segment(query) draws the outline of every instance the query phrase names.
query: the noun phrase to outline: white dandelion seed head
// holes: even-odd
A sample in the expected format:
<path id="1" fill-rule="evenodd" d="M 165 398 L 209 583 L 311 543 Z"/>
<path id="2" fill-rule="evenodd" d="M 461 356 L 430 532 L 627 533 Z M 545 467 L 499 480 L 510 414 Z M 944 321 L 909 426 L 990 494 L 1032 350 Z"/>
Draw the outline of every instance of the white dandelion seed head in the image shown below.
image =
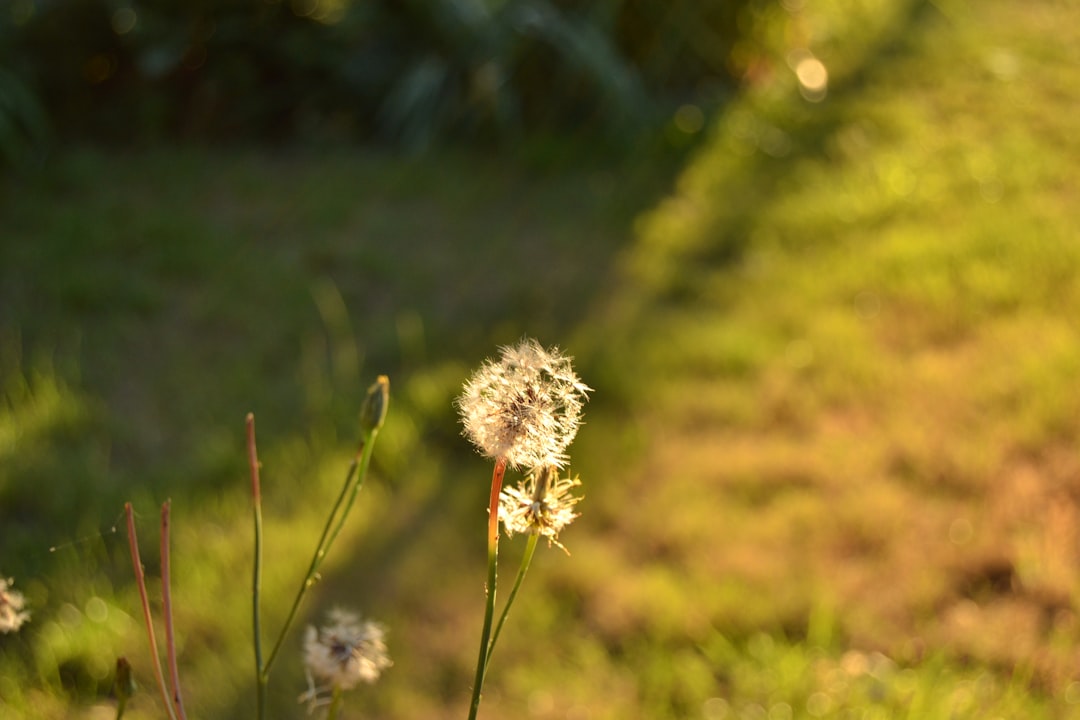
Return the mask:
<path id="1" fill-rule="evenodd" d="M 0 577 L 0 633 L 17 632 L 22 625 L 30 619 L 30 613 L 24 610 L 24 598 L 21 593 L 12 589 L 13 579 L 7 579 Z"/>
<path id="2" fill-rule="evenodd" d="M 307 672 L 317 681 L 332 688 L 351 689 L 360 682 L 373 683 L 380 675 L 382 671 L 392 665 L 385 642 L 385 629 L 381 624 L 370 621 L 361 621 L 356 614 L 341 610 L 333 610 L 328 613 L 330 624 L 317 629 L 312 625 L 306 629 L 303 645 L 304 662 Z"/>
<path id="3" fill-rule="evenodd" d="M 579 516 L 573 508 L 582 499 L 571 494 L 572 489 L 581 484 L 578 477 L 559 477 L 558 468 L 550 467 L 532 471 L 519 486 L 502 489 L 500 497 L 500 516 L 508 536 L 518 533 L 538 534 L 548 540 L 549 545 L 556 544 L 565 551 L 566 549 L 557 538 L 562 529 Z"/>
<path id="4" fill-rule="evenodd" d="M 577 433 L 583 406 L 590 388 L 579 380 L 572 368 L 571 359 L 555 348 L 546 351 L 536 340 L 524 339 L 516 345 L 502 347 L 499 362 L 486 360 L 466 383 L 457 403 L 465 434 L 482 454 L 495 459 L 502 458 L 512 467 L 562 466 L 567 462 L 566 449 Z"/>

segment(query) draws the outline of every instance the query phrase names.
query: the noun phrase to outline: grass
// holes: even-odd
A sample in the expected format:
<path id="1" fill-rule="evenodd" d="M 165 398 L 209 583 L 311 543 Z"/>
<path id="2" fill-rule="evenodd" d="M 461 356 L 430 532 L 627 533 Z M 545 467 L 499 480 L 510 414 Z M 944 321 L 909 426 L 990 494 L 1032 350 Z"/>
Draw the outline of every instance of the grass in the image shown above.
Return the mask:
<path id="1" fill-rule="evenodd" d="M 392 375 L 392 411 L 378 448 L 375 481 L 366 489 L 347 531 L 362 549 L 332 557 L 320 598 L 306 605 L 309 619 L 333 603 L 360 604 L 395 627 L 395 659 L 432 674 L 453 673 L 438 691 L 406 713 L 435 717 L 468 688 L 474 641 L 464 629 L 432 654 L 433 627 L 448 609 L 427 606 L 431 578 L 447 586 L 447 573 L 459 572 L 462 611 L 482 585 L 483 566 L 471 576 L 470 549 L 483 553 L 483 531 L 470 547 L 461 517 L 482 517 L 486 480 L 466 484 L 462 473 L 488 474 L 460 437 L 451 403 L 470 367 L 499 343 L 519 338 L 524 307 L 530 332 L 561 337 L 575 305 L 588 305 L 603 286 L 598 272 L 624 237 L 631 217 L 662 181 L 654 170 L 616 186 L 611 169 L 582 167 L 557 175 L 451 155 L 418 165 L 369 154 L 314 158 L 178 150 L 147 153 L 117 161 L 95 152 L 72 152 L 47 173 L 6 189 L 3 214 L 22 242 L 4 244 L 7 394 L 2 426 L 12 458 L 3 473 L 5 573 L 15 576 L 37 610 L 33 624 L 4 648 L 4 702 L 37 718 L 61 715 L 65 694 L 84 704 L 106 696 L 115 654 L 130 654 L 145 687 L 149 677 L 123 538 L 109 531 L 130 495 L 143 521 L 144 558 L 154 574 L 156 505 L 174 497 L 174 590 L 194 713 L 215 718 L 248 714 L 250 639 L 222 628 L 248 627 L 249 600 L 236 592 L 236 578 L 250 574 L 251 547 L 242 418 L 248 408 L 258 416 L 265 491 L 267 628 L 281 622 L 348 461 L 358 403 L 373 374 Z M 294 655 L 278 671 L 294 683 L 277 689 L 278 717 L 294 716 L 303 678 Z M 377 583 L 336 577 L 346 563 L 364 569 Z M 102 623 L 88 622 L 87 605 L 108 608 Z M 153 716 L 152 695 L 128 711 Z M 406 650 L 410 628 L 425 640 Z M 62 617 L 43 608 L 68 608 Z"/>
<path id="2" fill-rule="evenodd" d="M 241 419 L 249 409 L 259 418 L 267 539 L 267 626 L 280 619 L 348 457 L 355 407 L 375 373 L 391 375 L 392 407 L 375 456 L 376 468 L 304 619 L 333 604 L 354 605 L 389 624 L 395 668 L 348 706 L 353 717 L 462 717 L 466 707 L 482 597 L 486 468 L 459 437 L 450 401 L 478 359 L 526 332 L 569 349 L 595 394 L 573 456 L 586 488 L 581 517 L 562 537 L 573 555 L 540 551 L 497 652 L 480 716 L 544 718 L 1069 718 L 1078 711 L 1078 403 L 1071 390 L 1079 363 L 1080 256 L 1073 238 L 1078 138 L 1069 100 L 1077 79 L 1077 4 L 859 1 L 806 4 L 798 13 L 763 5 L 747 62 L 754 78 L 660 202 L 663 172 L 581 167 L 538 173 L 533 166 L 452 155 L 410 163 L 361 152 L 329 156 L 164 150 L 127 156 L 70 152 L 40 177 L 2 189 L 1 279 L 7 406 L 0 417 L 2 566 L 33 603 L 35 618 L 18 636 L 0 636 L 0 700 L 15 718 L 104 717 L 114 656 L 128 654 L 145 689 L 149 674 L 123 542 L 108 530 L 129 496 L 151 527 L 159 501 L 174 497 L 174 593 L 188 706 L 197 717 L 251 717 L 247 587 L 251 558 Z M 784 57 L 805 41 L 830 72 L 827 98 L 805 102 Z M 282 657 L 271 715 L 294 718 L 303 678 L 297 658 Z M 130 718 L 157 717 L 150 692 L 135 698 Z M 522 543 L 502 546 L 510 562 Z"/>
<path id="3" fill-rule="evenodd" d="M 882 36 L 882 47 L 818 107 L 793 112 L 772 86 L 748 96 L 722 119 L 711 144 L 686 171 L 681 190 L 644 219 L 630 267 L 640 284 L 623 301 L 623 311 L 647 338 L 641 371 L 650 374 L 641 434 L 656 439 L 630 481 L 647 499 L 640 510 L 616 514 L 614 534 L 660 540 L 657 553 L 703 585 L 721 576 L 729 591 L 695 599 L 696 612 L 729 631 L 774 627 L 801 638 L 816 607 L 831 607 L 842 642 L 915 665 L 934 650 L 987 668 L 1028 668 L 1032 683 L 1059 701 L 1048 712 L 1068 714 L 1062 695 L 1076 681 L 1076 402 L 1069 388 L 1078 355 L 1073 303 L 1077 258 L 1067 197 L 1076 192 L 1074 120 L 1053 105 L 1070 81 L 1062 68 L 1075 58 L 1067 31 L 1048 39 L 1046 28 L 1076 14 L 1074 4 L 1042 4 L 1029 18 L 1000 3 L 948 6 L 916 3 L 901 24 Z M 1000 712 L 1019 717 L 1036 715 L 1028 708 Z M 678 528 L 663 528 L 679 507 Z"/>

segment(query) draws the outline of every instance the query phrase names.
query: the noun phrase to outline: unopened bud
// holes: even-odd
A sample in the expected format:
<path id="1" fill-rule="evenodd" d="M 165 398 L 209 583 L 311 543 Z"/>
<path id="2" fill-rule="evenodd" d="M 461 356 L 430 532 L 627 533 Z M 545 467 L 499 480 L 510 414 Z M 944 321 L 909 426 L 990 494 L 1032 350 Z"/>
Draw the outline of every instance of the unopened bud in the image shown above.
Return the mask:
<path id="1" fill-rule="evenodd" d="M 360 412 L 360 429 L 362 437 L 365 437 L 381 428 L 385 419 L 389 402 L 389 380 L 387 376 L 381 374 L 369 388 Z"/>
<path id="2" fill-rule="evenodd" d="M 132 674 L 132 669 L 130 664 L 125 657 L 119 657 L 116 662 L 116 668 L 113 686 L 113 693 L 118 702 L 119 708 L 118 718 L 122 713 L 124 708 L 128 700 L 133 697 L 137 689 L 137 685 Z"/>

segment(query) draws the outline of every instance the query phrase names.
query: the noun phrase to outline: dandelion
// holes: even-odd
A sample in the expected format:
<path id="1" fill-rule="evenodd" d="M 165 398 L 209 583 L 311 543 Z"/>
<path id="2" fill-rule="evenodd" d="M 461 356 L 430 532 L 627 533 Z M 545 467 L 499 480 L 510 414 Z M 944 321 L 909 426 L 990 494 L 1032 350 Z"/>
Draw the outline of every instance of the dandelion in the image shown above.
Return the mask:
<path id="1" fill-rule="evenodd" d="M 583 405 L 591 388 L 582 383 L 573 371 L 570 358 L 561 354 L 558 349 L 544 350 L 535 340 L 525 339 L 516 345 L 502 347 L 499 362 L 487 360 L 465 385 L 463 394 L 457 402 L 465 434 L 483 455 L 500 460 L 515 468 L 553 465 L 561 467 L 568 460 L 564 452 L 577 433 Z"/>
<path id="2" fill-rule="evenodd" d="M 390 393 L 388 376 L 380 375 L 368 390 L 360 411 L 360 430 L 359 447 L 348 467 L 342 489 L 331 509 L 305 576 L 268 657 L 263 661 L 260 629 L 261 619 L 259 600 L 262 566 L 261 548 L 262 526 L 259 472 L 260 465 L 256 452 L 253 415 L 249 414 L 247 420 L 249 466 L 251 470 L 254 508 L 256 551 L 253 590 L 253 618 L 257 680 L 257 718 L 263 720 L 266 716 L 266 703 L 270 672 L 306 593 L 319 579 L 318 570 L 341 531 L 367 476 L 375 441 L 387 415 Z M 382 628 L 374 623 L 362 623 L 352 614 L 338 612 L 330 616 L 335 624 L 321 632 L 312 627 L 308 629 L 304 647 L 310 677 L 313 672 L 329 682 L 333 695 L 329 718 L 335 718 L 343 688 L 350 688 L 361 679 L 371 683 L 390 662 L 385 653 Z M 344 640 L 336 646 L 325 645 L 327 633 L 340 635 Z M 314 703 L 317 693 L 312 681 L 309 696 Z"/>
<path id="3" fill-rule="evenodd" d="M 457 403 L 465 435 L 482 454 L 494 460 L 488 511 L 488 566 L 485 611 L 468 720 L 476 720 L 484 681 L 497 638 L 527 570 L 541 533 L 555 544 L 558 532 L 575 517 L 572 507 L 578 501 L 567 493 L 578 481 L 558 478 L 558 470 L 569 461 L 566 450 L 578 431 L 582 408 L 591 389 L 574 374 L 570 359 L 555 348 L 546 351 L 537 341 L 525 338 L 514 346 L 503 346 L 498 363 L 487 359 L 466 383 Z M 493 633 L 498 561 L 498 525 L 501 514 L 508 534 L 525 531 L 531 533 L 514 586 Z M 506 468 L 535 468 L 522 487 L 502 492 L 502 484 Z"/>
<path id="4" fill-rule="evenodd" d="M 385 642 L 385 628 L 379 623 L 361 620 L 356 614 L 336 609 L 328 613 L 330 624 L 321 628 L 310 626 L 306 630 L 303 646 L 305 668 L 309 678 L 309 690 L 299 698 L 301 702 L 309 702 L 313 707 L 326 702 L 324 695 L 330 693 L 337 695 L 342 691 L 351 689 L 361 682 L 372 683 L 379 678 L 382 671 L 392 665 Z"/>
<path id="5" fill-rule="evenodd" d="M 553 543 L 566 551 L 565 547 L 557 540 L 559 532 L 578 516 L 573 507 L 582 499 L 571 494 L 571 489 L 581 484 L 578 477 L 559 477 L 558 468 L 547 466 L 529 474 L 524 482 L 515 487 L 504 489 L 500 497 L 503 526 L 508 536 L 518 533 L 529 533 L 542 536 L 548 540 L 549 546 Z"/>
<path id="6" fill-rule="evenodd" d="M 13 579 L 5 579 L 0 576 L 0 633 L 17 632 L 22 625 L 30 619 L 30 613 L 24 610 L 24 599 L 22 594 L 12 589 Z"/>

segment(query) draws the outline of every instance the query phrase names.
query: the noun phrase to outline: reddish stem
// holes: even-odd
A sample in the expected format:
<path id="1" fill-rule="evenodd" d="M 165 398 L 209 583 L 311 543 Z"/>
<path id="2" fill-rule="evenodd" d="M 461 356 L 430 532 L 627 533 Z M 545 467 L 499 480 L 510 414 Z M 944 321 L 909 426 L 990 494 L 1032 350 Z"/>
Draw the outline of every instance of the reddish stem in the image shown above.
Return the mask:
<path id="1" fill-rule="evenodd" d="M 488 572 L 487 576 L 485 612 L 481 635 L 480 649 L 470 705 L 469 720 L 476 720 L 482 693 L 482 688 L 486 674 L 491 648 L 490 642 L 496 592 L 497 574 L 499 500 L 506 467 L 506 459 L 501 457 L 497 459 L 493 470 L 489 508 L 488 531 Z"/>
<path id="2" fill-rule="evenodd" d="M 497 458 L 493 472 L 489 505 L 488 538 L 489 551 L 497 547 L 498 537 L 498 528 L 501 490 L 506 467 L 506 458 Z"/>
<path id="3" fill-rule="evenodd" d="M 248 457 L 252 486 L 253 500 L 256 506 L 261 506 L 261 495 L 259 471 L 259 464 L 257 456 L 256 447 L 254 417 L 253 413 L 249 413 L 246 417 L 246 430 Z"/>
<path id="4" fill-rule="evenodd" d="M 124 505 L 126 517 L 128 538 L 136 581 L 140 596 L 145 621 L 156 681 L 167 713 L 172 720 L 177 720 L 175 712 L 166 687 L 161 667 L 145 581 L 145 577 L 139 554 L 137 538 L 134 522 L 132 503 L 128 502 Z"/>

